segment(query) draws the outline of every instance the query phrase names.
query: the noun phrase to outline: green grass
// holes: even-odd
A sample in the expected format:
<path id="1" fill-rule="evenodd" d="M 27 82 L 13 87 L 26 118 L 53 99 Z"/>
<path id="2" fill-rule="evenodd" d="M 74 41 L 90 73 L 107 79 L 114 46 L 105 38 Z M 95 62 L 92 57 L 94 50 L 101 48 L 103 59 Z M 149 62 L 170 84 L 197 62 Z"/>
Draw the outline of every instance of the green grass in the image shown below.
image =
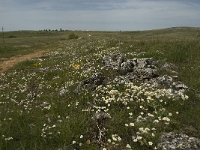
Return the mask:
<path id="1" fill-rule="evenodd" d="M 3 34 L 0 34 L 0 59 L 3 58 L 8 58 L 13 56 L 26 54 L 30 53 L 34 51 L 42 50 L 46 50 L 53 49 L 59 47 L 59 43 L 68 39 L 68 35 L 69 36 L 71 32 L 58 32 L 34 31 L 16 31 L 14 32 L 5 32 L 4 35 L 4 43 L 3 40 Z"/>
<path id="2" fill-rule="evenodd" d="M 175 64 L 179 79 L 189 87 L 200 91 L 200 28 L 169 28 L 169 29 L 146 31 L 130 32 L 73 32 L 80 38 L 68 40 L 68 37 L 71 32 L 34 32 L 30 31 L 16 32 L 5 32 L 5 46 L 0 41 L 0 58 L 8 58 L 16 55 L 29 53 L 38 49 L 50 49 L 50 53 L 46 56 L 39 59 L 34 59 L 20 63 L 0 77 L 0 136 L 0 149 L 62 149 L 75 149 L 79 143 L 84 145 L 79 149 L 99 149 L 99 145 L 92 141 L 94 135 L 98 133 L 95 122 L 91 119 L 94 114 L 94 111 L 81 111 L 91 106 L 87 103 L 94 103 L 94 96 L 92 92 L 82 91 L 79 95 L 74 92 L 79 82 L 89 77 L 96 72 L 103 72 L 103 74 L 112 78 L 118 73 L 114 71 L 101 69 L 103 56 L 112 52 L 120 52 L 126 54 L 131 58 L 131 54 L 137 53 L 141 53 L 140 57 L 152 57 L 163 63 L 167 62 Z M 200 139 L 200 98 L 196 92 L 188 91 L 189 99 L 185 101 L 179 101 L 171 102 L 166 105 L 166 109 L 173 113 L 171 124 L 167 127 L 160 125 L 157 126 L 158 132 L 153 140 L 155 144 L 160 133 L 164 131 L 176 131 L 185 132 L 189 135 L 199 137 Z M 137 130 L 137 128 L 124 128 L 124 124 L 134 120 L 127 120 L 129 111 L 122 103 L 112 103 L 109 112 L 113 118 L 105 125 L 108 129 L 106 137 L 108 140 L 112 134 L 117 134 L 123 139 L 119 146 L 114 149 L 123 149 L 128 142 L 134 149 L 143 150 L 152 149 L 146 145 L 141 146 L 139 143 L 132 142 L 131 137 Z M 133 112 L 133 118 L 138 115 L 140 103 L 133 102 L 128 104 Z M 146 123 L 137 124 L 136 127 L 153 127 L 152 123 L 144 122 Z M 149 107 L 151 114 L 156 106 L 153 103 L 151 105 L 143 104 L 144 106 Z M 123 92 L 126 87 L 114 85 L 113 87 Z M 176 111 L 179 111 L 180 115 L 174 115 Z M 6 141 L 7 137 L 12 137 L 13 139 Z M 101 100 L 98 105 L 105 105 Z M 150 136 L 145 138 L 151 140 Z M 71 143 L 76 140 L 76 144 Z M 110 149 L 115 148 L 110 145 Z M 79 137 L 83 134 L 83 138 Z"/>

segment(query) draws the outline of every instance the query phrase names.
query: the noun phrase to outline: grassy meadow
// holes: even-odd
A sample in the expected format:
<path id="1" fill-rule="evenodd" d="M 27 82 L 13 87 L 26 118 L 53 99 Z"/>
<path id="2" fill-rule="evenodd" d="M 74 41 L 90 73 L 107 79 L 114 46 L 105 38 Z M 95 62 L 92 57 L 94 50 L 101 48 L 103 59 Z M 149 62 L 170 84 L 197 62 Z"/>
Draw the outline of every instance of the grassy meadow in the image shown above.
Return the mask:
<path id="1" fill-rule="evenodd" d="M 30 53 L 34 51 L 45 50 L 49 52 L 44 56 L 23 62 L 18 64 L 6 72 L 0 75 L 0 149 L 10 150 L 14 149 L 19 150 L 42 150 L 46 149 L 51 150 L 68 150 L 79 149 L 88 150 L 105 149 L 114 150 L 127 149 L 141 150 L 156 149 L 158 140 L 161 133 L 173 131 L 183 133 L 200 138 L 200 32 L 200 28 L 171 28 L 167 29 L 144 31 L 122 32 L 90 32 L 74 31 L 75 37 L 70 35 L 72 31 L 58 32 L 29 31 L 5 32 L 5 43 L 0 39 L 0 62 L 11 57 Z M 81 81 L 90 77 L 95 73 L 100 72 L 111 78 L 117 73 L 113 70 L 108 70 L 102 66 L 102 57 L 114 52 L 125 54 L 129 58 L 133 58 L 137 57 L 142 58 L 150 57 L 159 61 L 161 65 L 167 62 L 174 64 L 174 70 L 180 81 L 187 85 L 189 89 L 184 97 L 174 101 L 167 89 L 154 89 L 149 85 L 126 84 L 122 86 L 111 82 L 113 84 L 100 86 L 96 93 L 89 90 L 82 90 L 78 94 L 74 92 L 78 85 Z M 98 128 L 93 119 L 94 113 L 102 108 L 112 116 L 105 126 L 105 133 L 103 141 L 95 141 L 95 137 L 97 140 Z M 111 97 L 114 90 L 121 101 L 112 100 L 109 105 L 102 99 Z M 146 100 L 148 96 L 144 92 L 153 93 L 154 101 L 147 104 Z M 141 123 L 136 121 L 139 115 L 144 117 L 146 113 L 151 116 Z M 133 140 L 136 132 L 140 132 L 141 139 Z M 141 109 L 146 108 L 159 108 L 159 112 L 149 109 Z M 162 98 L 165 103 L 160 101 L 159 92 L 162 92 Z M 159 121 L 159 117 L 169 118 L 165 121 Z M 171 74 L 168 72 L 162 72 L 162 74 Z M 136 101 L 141 98 L 145 101 Z M 132 97 L 132 102 L 127 95 Z M 126 99 L 126 103 L 122 100 Z"/>
<path id="2" fill-rule="evenodd" d="M 59 41 L 64 40 L 68 38 L 67 35 L 69 33 L 57 32 L 53 31 L 51 32 L 37 31 L 39 32 L 33 31 L 15 31 L 11 32 L 5 32 L 4 35 L 4 43 L 3 40 L 3 33 L 0 34 L 0 59 L 3 58 L 8 58 L 13 56 L 27 54 L 31 52 L 42 50 L 48 50 L 55 46 L 59 45 Z"/>

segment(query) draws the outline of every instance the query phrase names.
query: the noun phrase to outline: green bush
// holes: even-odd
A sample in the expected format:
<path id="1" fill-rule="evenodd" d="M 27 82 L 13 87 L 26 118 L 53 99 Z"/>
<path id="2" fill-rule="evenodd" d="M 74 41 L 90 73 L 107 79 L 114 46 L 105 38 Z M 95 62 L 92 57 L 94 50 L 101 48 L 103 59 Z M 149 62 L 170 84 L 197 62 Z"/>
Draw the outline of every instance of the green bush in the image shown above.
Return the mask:
<path id="1" fill-rule="evenodd" d="M 71 33 L 70 35 L 69 33 L 68 39 L 78 39 L 78 35 L 74 34 L 76 33 Z"/>
<path id="2" fill-rule="evenodd" d="M 9 36 L 7 37 L 9 38 L 16 38 L 18 36 L 11 35 Z"/>

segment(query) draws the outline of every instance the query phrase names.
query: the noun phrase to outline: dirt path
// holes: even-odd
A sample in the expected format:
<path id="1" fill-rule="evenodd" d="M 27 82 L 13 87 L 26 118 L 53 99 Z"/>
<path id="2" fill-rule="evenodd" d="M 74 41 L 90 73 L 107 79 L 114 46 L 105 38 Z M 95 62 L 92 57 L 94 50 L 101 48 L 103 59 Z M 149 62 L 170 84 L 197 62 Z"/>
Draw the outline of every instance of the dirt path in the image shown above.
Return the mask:
<path id="1" fill-rule="evenodd" d="M 32 59 L 33 58 L 40 57 L 44 55 L 46 51 L 36 51 L 38 52 L 34 52 L 29 54 L 16 56 L 12 57 L 7 60 L 0 61 L 0 73 L 4 72 L 11 68 L 18 63 L 28 60 Z"/>

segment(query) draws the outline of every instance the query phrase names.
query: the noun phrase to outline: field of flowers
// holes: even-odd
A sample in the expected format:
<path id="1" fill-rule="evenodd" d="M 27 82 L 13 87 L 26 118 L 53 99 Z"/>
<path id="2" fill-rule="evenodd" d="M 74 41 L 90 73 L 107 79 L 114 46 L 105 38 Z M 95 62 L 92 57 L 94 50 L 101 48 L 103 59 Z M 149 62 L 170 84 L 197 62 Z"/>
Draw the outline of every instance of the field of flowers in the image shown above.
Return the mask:
<path id="1" fill-rule="evenodd" d="M 200 88 L 200 77 L 198 76 L 200 72 L 200 41 L 198 34 L 193 38 L 193 32 L 181 31 L 169 38 L 168 31 L 159 33 L 158 31 L 154 32 L 140 33 L 141 32 L 125 33 L 81 32 L 78 39 L 67 39 L 58 41 L 58 47 L 54 47 L 44 56 L 23 62 L 17 65 L 12 69 L 0 75 L 0 149 L 56 149 L 60 150 L 83 149 L 88 150 L 92 149 L 113 150 L 130 149 L 138 150 L 159 149 L 158 144 L 161 134 L 165 132 L 176 132 L 185 133 L 191 136 L 200 137 L 200 120 L 198 116 L 200 113 L 200 104 L 198 94 L 198 88 Z M 153 58 L 157 63 L 158 71 L 160 76 L 168 75 L 172 76 L 186 85 L 189 89 L 175 89 L 170 86 L 164 86 L 141 80 L 137 81 L 128 80 L 114 68 L 107 67 L 103 62 L 103 58 L 114 54 L 120 54 L 130 60 L 138 58 Z M 99 74 L 102 76 L 103 82 L 90 79 Z M 168 64 L 172 64 L 170 69 L 162 69 Z"/>

